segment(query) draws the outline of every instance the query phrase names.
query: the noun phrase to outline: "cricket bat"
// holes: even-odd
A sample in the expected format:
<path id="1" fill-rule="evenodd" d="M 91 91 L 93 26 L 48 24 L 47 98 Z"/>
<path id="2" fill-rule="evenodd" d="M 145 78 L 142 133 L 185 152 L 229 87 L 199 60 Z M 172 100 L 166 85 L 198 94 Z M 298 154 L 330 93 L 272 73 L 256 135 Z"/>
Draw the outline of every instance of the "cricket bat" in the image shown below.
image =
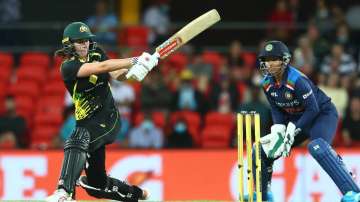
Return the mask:
<path id="1" fill-rule="evenodd" d="M 185 44 L 190 40 L 205 30 L 213 25 L 221 19 L 219 14 L 216 9 L 213 9 L 209 11 L 198 17 L 189 23 L 168 39 L 156 48 L 156 53 L 160 54 L 160 59 L 164 59 L 180 47 Z"/>
<path id="2" fill-rule="evenodd" d="M 167 40 L 157 47 L 154 54 L 152 55 L 155 55 L 161 59 L 164 59 L 180 47 L 185 44 L 190 40 L 220 20 L 220 16 L 217 10 L 213 9 L 209 11 L 198 17 L 189 23 L 172 36 Z M 131 68 L 130 71 L 126 74 L 126 78 L 129 79 L 130 77 L 134 77 L 135 76 L 131 74 Z M 137 80 L 141 80 L 144 78 L 139 78 L 141 79 L 137 79 Z"/>

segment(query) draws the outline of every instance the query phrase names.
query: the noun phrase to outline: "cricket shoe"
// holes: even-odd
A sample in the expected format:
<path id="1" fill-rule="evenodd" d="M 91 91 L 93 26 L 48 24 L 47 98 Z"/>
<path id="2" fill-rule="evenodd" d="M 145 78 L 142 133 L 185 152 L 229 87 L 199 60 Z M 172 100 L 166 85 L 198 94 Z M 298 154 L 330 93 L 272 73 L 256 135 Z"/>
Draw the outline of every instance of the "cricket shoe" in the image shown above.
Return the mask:
<path id="1" fill-rule="evenodd" d="M 264 202 L 274 202 L 273 195 L 271 191 L 268 191 L 267 194 L 267 199 L 268 200 L 264 201 L 264 199 L 262 199 L 263 201 Z M 247 195 L 244 196 L 244 201 L 247 202 L 249 201 L 249 196 Z M 257 195 L 256 197 L 256 192 L 254 192 L 253 197 L 253 201 L 256 201 Z"/>
<path id="2" fill-rule="evenodd" d="M 76 201 L 72 199 L 70 195 L 63 189 L 59 189 L 55 191 L 52 195 L 48 196 L 45 200 L 47 202 L 76 202 Z"/>
<path id="3" fill-rule="evenodd" d="M 150 195 L 150 194 L 149 190 L 145 188 L 146 189 L 142 189 L 143 192 L 142 197 L 138 198 L 141 200 L 145 200 L 149 199 Z"/>
<path id="4" fill-rule="evenodd" d="M 341 200 L 341 202 L 360 202 L 360 193 L 357 193 L 353 191 L 350 191 L 346 193 Z"/>

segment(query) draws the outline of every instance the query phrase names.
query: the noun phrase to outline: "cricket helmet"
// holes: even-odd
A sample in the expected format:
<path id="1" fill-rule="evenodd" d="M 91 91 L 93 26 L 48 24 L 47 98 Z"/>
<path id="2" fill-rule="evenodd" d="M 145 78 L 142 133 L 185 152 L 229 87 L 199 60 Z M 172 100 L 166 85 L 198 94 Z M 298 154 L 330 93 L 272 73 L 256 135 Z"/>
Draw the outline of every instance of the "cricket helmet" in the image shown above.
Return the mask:
<path id="1" fill-rule="evenodd" d="M 279 59 L 283 62 L 283 66 L 285 67 L 289 64 L 291 59 L 291 55 L 289 50 L 287 46 L 282 42 L 280 41 L 272 40 L 274 41 L 270 41 L 266 42 L 264 46 L 261 50 L 258 56 L 258 57 L 260 64 L 260 69 L 263 73 L 267 74 L 267 69 L 266 62 L 265 64 L 267 58 L 274 58 Z"/>
<path id="2" fill-rule="evenodd" d="M 96 41 L 95 43 L 92 39 L 96 36 L 91 32 L 90 28 L 84 23 L 82 22 L 72 22 L 66 26 L 63 33 L 63 37 L 62 42 L 64 49 L 65 53 L 69 55 L 77 56 L 73 43 L 76 40 L 85 39 L 89 39 L 90 42 L 89 51 L 95 50 L 96 46 Z"/>
<path id="3" fill-rule="evenodd" d="M 62 42 L 63 44 L 67 42 L 68 41 L 72 41 L 82 39 L 91 39 L 96 36 L 95 35 L 91 33 L 90 29 L 85 23 L 81 22 L 73 22 L 71 23 L 65 27 L 63 34 L 63 38 Z"/>
<path id="4" fill-rule="evenodd" d="M 291 56 L 290 52 L 288 48 L 283 42 L 273 40 L 275 41 L 270 41 L 266 42 L 265 46 L 263 47 L 258 56 L 259 60 L 262 61 L 267 57 L 278 58 L 287 64 L 290 62 Z"/>

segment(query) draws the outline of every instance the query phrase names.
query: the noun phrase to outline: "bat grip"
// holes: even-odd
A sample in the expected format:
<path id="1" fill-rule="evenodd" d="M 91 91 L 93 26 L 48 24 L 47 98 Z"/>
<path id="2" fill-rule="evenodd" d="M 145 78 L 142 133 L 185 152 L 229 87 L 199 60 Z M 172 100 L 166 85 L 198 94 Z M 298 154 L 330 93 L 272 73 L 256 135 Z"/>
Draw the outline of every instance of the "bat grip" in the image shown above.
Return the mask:
<path id="1" fill-rule="evenodd" d="M 157 57 L 159 59 L 160 58 L 160 54 L 156 51 L 151 55 Z"/>

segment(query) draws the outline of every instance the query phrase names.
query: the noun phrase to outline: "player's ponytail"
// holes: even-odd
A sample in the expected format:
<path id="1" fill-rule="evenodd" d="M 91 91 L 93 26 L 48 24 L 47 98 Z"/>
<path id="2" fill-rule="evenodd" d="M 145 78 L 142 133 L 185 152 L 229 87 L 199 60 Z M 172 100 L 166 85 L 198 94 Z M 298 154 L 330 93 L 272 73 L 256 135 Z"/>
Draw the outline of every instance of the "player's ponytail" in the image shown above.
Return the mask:
<path id="1" fill-rule="evenodd" d="M 74 56 L 75 56 L 75 49 L 72 43 L 70 42 L 68 42 L 63 44 L 63 48 L 59 49 L 60 50 L 55 51 L 55 56 L 58 56 L 64 59 L 68 59 Z"/>

